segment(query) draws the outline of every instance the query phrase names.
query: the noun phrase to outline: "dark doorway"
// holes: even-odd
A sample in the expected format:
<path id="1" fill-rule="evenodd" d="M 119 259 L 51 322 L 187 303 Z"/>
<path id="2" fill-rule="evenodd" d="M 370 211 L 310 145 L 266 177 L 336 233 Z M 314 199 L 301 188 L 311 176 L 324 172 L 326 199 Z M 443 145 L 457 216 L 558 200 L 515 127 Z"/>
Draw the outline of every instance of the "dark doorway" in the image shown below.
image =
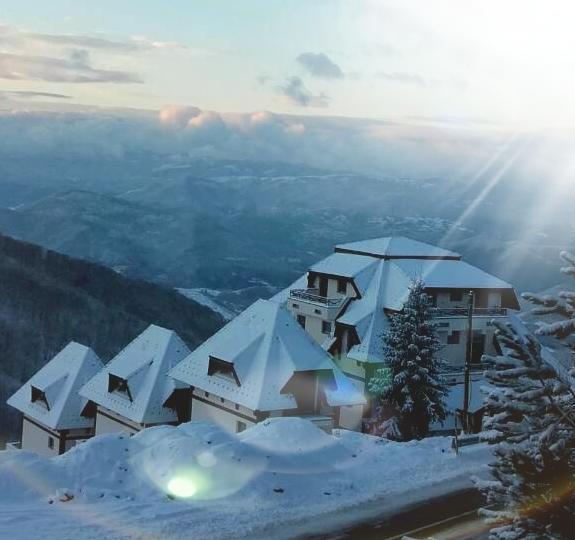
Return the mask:
<path id="1" fill-rule="evenodd" d="M 473 331 L 473 343 L 471 363 L 474 364 L 480 364 L 483 355 L 485 351 L 485 334 L 479 331 Z"/>
<path id="2" fill-rule="evenodd" d="M 324 276 L 320 276 L 319 279 L 319 295 L 323 297 L 327 297 L 328 287 L 328 279 Z"/>

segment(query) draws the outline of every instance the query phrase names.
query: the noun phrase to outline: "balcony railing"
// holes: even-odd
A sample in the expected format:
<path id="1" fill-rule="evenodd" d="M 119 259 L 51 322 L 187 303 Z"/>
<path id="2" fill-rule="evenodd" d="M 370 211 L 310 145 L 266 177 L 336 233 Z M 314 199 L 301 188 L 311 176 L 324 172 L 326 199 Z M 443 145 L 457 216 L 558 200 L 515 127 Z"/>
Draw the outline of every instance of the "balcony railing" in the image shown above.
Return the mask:
<path id="1" fill-rule="evenodd" d="M 341 305 L 345 299 L 343 298 L 329 298 L 316 294 L 319 292 L 318 289 L 294 289 L 290 291 L 290 297 L 301 300 L 323 305 L 327 307 L 337 307 Z"/>
<path id="2" fill-rule="evenodd" d="M 468 314 L 468 308 L 434 308 L 432 312 L 435 318 L 455 318 L 466 317 Z M 503 317 L 507 316 L 507 308 L 497 307 L 490 307 L 486 308 L 473 308 L 473 316 L 484 317 Z"/>

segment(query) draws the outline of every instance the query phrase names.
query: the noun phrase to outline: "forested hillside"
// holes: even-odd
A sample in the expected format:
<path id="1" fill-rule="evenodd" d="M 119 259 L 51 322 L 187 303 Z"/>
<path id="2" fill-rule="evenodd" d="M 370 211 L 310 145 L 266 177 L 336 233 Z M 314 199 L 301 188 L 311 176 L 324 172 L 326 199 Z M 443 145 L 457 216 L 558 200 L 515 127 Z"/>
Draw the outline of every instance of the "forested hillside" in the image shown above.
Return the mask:
<path id="1" fill-rule="evenodd" d="M 148 282 L 130 279 L 100 265 L 76 259 L 4 236 L 0 234 L 0 434 L 14 431 L 17 418 L 8 411 L 5 404 L 6 397 L 20 382 L 24 381 L 68 342 L 74 340 L 92 347 L 104 361 L 108 360 L 151 323 L 174 329 L 192 348 L 215 332 L 224 323 L 219 315 L 176 292 Z"/>

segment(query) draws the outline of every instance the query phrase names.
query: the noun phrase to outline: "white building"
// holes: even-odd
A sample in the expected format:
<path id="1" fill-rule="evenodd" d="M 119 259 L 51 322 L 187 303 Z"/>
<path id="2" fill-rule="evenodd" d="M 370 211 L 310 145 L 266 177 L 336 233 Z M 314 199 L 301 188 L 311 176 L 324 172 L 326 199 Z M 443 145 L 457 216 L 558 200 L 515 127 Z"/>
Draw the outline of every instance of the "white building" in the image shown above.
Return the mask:
<path id="1" fill-rule="evenodd" d="M 133 434 L 146 427 L 162 424 L 176 424 L 189 420 L 189 391 L 187 385 L 178 382 L 168 376 L 169 370 L 191 353 L 188 348 L 175 332 L 152 324 L 116 356 L 80 389 L 80 395 L 90 401 L 92 412 L 96 416 L 95 429 L 96 435 L 112 432 L 126 431 Z"/>
<path id="2" fill-rule="evenodd" d="M 403 237 L 386 237 L 335 246 L 335 253 L 310 267 L 308 273 L 271 300 L 284 304 L 298 322 L 322 347 L 331 352 L 337 365 L 354 380 L 359 390 L 367 394 L 366 385 L 375 370 L 383 365 L 383 350 L 382 337 L 388 326 L 388 316 L 401 311 L 414 281 L 421 280 L 435 307 L 434 313 L 440 338 L 444 345 L 442 354 L 455 371 L 462 369 L 465 361 L 468 305 L 468 291 L 474 291 L 473 326 L 473 349 L 472 362 L 478 364 L 483 354 L 494 352 L 492 318 L 506 317 L 509 309 L 520 309 L 517 296 L 511 285 L 463 261 L 457 253 Z"/>
<path id="3" fill-rule="evenodd" d="M 86 415 L 87 400 L 79 396 L 78 391 L 80 387 L 102 368 L 102 362 L 91 349 L 72 341 L 59 353 L 43 367 L 13 395 L 6 402 L 23 413 L 21 442 L 9 445 L 32 451 L 47 457 L 62 454 L 77 443 L 85 440 L 94 435 L 94 420 Z"/>
<path id="4" fill-rule="evenodd" d="M 268 417 L 285 416 L 302 416 L 308 418 L 327 431 L 347 421 L 347 417 L 357 415 L 353 408 L 361 408 L 366 402 L 362 395 L 335 365 L 329 355 L 299 326 L 285 309 L 275 302 L 258 300 L 195 350 L 171 371 L 171 376 L 192 388 L 191 419 L 215 422 L 232 432 L 238 432 Z"/>

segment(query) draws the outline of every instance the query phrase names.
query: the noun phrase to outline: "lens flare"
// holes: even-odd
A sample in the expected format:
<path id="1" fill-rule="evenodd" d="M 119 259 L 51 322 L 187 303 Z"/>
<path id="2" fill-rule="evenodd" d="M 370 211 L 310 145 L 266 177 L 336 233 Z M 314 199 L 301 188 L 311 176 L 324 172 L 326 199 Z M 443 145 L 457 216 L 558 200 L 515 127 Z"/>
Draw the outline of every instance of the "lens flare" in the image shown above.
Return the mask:
<path id="1" fill-rule="evenodd" d="M 190 498 L 194 496 L 197 492 L 197 488 L 195 484 L 191 479 L 184 477 L 175 477 L 168 482 L 167 488 L 170 493 L 174 496 L 178 498 Z"/>

